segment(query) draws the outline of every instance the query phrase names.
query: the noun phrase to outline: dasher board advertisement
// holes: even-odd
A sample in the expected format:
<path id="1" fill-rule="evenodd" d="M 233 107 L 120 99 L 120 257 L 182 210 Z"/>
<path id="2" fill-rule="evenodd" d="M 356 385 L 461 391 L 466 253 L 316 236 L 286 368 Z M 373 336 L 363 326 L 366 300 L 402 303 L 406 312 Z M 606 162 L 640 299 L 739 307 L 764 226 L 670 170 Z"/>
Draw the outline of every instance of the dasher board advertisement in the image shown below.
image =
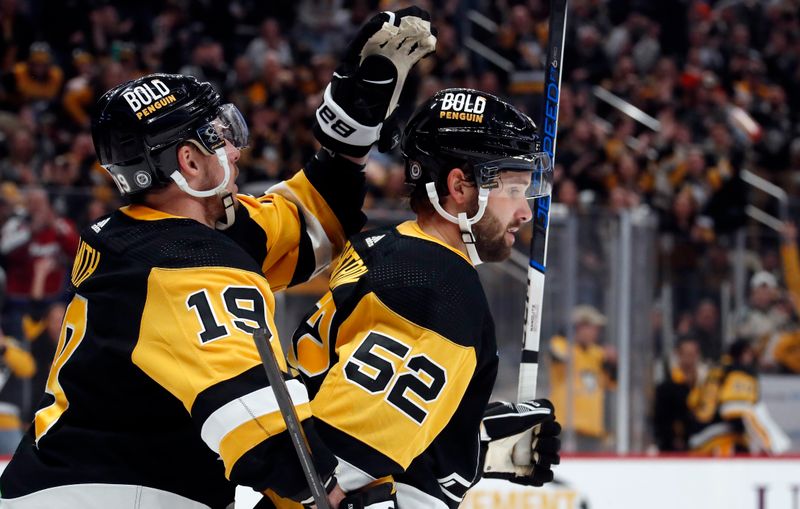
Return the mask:
<path id="1" fill-rule="evenodd" d="M 556 482 L 541 488 L 528 488 L 490 479 L 483 480 L 472 489 L 459 509 L 643 509 L 800 509 L 800 457 L 785 458 L 743 458 L 723 459 L 701 458 L 651 458 L 647 457 L 623 458 L 564 458 L 563 463 L 555 469 Z"/>

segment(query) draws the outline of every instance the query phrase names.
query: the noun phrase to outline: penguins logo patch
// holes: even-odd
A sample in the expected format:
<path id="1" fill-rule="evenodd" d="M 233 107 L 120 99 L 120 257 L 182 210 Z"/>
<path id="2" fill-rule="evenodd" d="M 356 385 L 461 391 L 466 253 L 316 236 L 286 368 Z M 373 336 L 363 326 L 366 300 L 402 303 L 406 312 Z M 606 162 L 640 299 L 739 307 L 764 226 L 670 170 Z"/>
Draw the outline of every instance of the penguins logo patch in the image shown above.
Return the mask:
<path id="1" fill-rule="evenodd" d="M 152 181 L 151 176 L 147 172 L 143 171 L 139 171 L 134 174 L 134 179 L 139 187 L 144 188 L 149 187 Z"/>
<path id="2" fill-rule="evenodd" d="M 421 176 L 422 171 L 421 166 L 418 162 L 414 161 L 411 161 L 409 169 L 410 177 L 415 180 L 420 178 Z"/>

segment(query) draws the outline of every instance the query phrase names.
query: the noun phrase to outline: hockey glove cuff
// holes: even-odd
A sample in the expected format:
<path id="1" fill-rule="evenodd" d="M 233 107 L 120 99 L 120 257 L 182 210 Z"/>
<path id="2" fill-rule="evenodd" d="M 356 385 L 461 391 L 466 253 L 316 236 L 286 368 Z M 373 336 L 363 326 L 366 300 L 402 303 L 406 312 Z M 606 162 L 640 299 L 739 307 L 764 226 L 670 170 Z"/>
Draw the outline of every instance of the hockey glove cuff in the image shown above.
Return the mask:
<path id="1" fill-rule="evenodd" d="M 314 134 L 323 146 L 335 152 L 354 157 L 361 157 L 367 154 L 372 144 L 380 140 L 379 147 L 392 149 L 399 140 L 394 123 L 383 123 L 394 112 L 408 72 L 420 59 L 434 51 L 436 42 L 435 31 L 431 26 L 429 13 L 416 7 L 410 7 L 396 12 L 385 12 L 377 15 L 364 25 L 348 47 L 343 60 L 334 73 L 332 81 L 325 90 L 321 106 L 317 109 Z"/>
<path id="2" fill-rule="evenodd" d="M 397 505 L 396 493 L 393 482 L 385 482 L 371 487 L 362 489 L 357 492 L 348 494 L 339 505 L 339 509 L 396 509 Z"/>

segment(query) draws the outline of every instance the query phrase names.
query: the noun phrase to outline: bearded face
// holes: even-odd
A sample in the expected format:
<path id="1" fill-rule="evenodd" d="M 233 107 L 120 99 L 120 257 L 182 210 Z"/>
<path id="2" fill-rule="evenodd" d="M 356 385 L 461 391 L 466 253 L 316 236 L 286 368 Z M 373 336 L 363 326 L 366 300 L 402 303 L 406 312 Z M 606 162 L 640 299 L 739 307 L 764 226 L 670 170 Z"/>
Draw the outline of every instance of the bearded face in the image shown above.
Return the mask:
<path id="1" fill-rule="evenodd" d="M 531 183 L 531 174 L 522 172 L 505 171 L 498 177 L 496 187 L 491 190 L 484 214 L 479 221 L 472 226 L 472 231 L 475 238 L 475 243 L 480 259 L 485 262 L 500 262 L 509 258 L 515 240 L 515 236 L 522 224 L 531 220 L 532 213 L 528 199 Z M 476 199 L 469 207 L 467 213 L 468 217 L 474 217 L 480 208 Z"/>
<path id="2" fill-rule="evenodd" d="M 483 217 L 471 227 L 476 240 L 476 248 L 481 259 L 485 262 L 498 262 L 506 260 L 510 257 L 515 235 L 524 220 L 514 216 L 503 222 L 494 212 L 491 198 Z M 474 209 L 469 211 L 470 216 L 477 213 L 477 202 Z"/>

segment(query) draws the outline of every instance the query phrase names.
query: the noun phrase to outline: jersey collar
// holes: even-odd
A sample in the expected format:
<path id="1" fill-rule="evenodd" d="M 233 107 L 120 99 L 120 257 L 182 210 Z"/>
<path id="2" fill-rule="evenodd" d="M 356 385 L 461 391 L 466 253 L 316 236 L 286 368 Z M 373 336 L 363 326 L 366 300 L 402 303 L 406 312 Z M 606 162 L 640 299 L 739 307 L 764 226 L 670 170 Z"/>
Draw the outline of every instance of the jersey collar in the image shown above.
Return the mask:
<path id="1" fill-rule="evenodd" d="M 122 207 L 119 210 L 128 216 L 136 220 L 151 221 L 166 219 L 187 219 L 184 217 L 170 214 L 139 204 L 134 204 Z"/>
<path id="2" fill-rule="evenodd" d="M 461 251 L 446 243 L 439 239 L 428 234 L 424 231 L 416 220 L 409 220 L 397 226 L 396 228 L 399 233 L 403 235 L 419 238 L 438 244 L 455 253 L 470 264 L 474 266 L 468 256 Z"/>

